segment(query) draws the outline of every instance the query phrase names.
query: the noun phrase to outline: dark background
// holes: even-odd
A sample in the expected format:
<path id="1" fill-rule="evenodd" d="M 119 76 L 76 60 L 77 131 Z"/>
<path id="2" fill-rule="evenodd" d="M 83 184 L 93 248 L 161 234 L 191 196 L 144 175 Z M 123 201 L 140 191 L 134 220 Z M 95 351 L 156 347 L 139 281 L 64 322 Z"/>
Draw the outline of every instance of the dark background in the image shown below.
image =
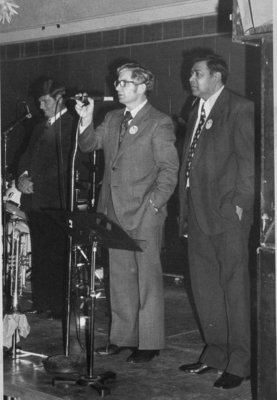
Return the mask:
<path id="1" fill-rule="evenodd" d="M 261 83 L 260 47 L 236 43 L 232 39 L 232 23 L 228 15 L 233 11 L 222 7 L 217 16 L 213 16 L 151 24 L 100 32 L 1 46 L 2 90 L 2 131 L 6 129 L 25 112 L 21 101 L 27 101 L 33 116 L 17 126 L 8 136 L 7 155 L 8 170 L 11 176 L 15 175 L 18 161 L 27 145 L 33 125 L 41 116 L 33 97 L 36 80 L 42 76 L 51 76 L 64 84 L 67 89 L 67 96 L 83 90 L 91 94 L 103 94 L 107 96 L 115 96 L 115 103 L 96 103 L 95 124 L 100 123 L 108 109 L 121 106 L 116 102 L 116 95 L 112 84 L 117 66 L 129 60 L 137 61 L 153 72 L 156 77 L 156 87 L 150 98 L 151 103 L 159 109 L 172 116 L 175 122 L 176 132 L 176 145 L 180 154 L 185 133 L 186 121 L 191 102 L 191 98 L 188 83 L 191 58 L 197 52 L 211 50 L 223 55 L 229 67 L 230 74 L 227 86 L 231 89 L 255 102 L 257 115 L 260 116 Z M 178 240 L 177 225 L 177 197 L 175 192 L 168 205 L 169 217 L 166 224 L 164 246 L 174 249 L 174 258 L 170 252 L 166 254 L 167 260 L 166 264 L 169 272 L 180 272 L 180 266 L 176 257 L 177 252 L 174 246 Z M 85 181 L 91 181 L 92 160 L 91 156 L 78 153 L 77 157 L 76 168 L 80 173 L 80 180 L 84 182 L 80 197 L 87 198 L 88 188 Z M 101 154 L 98 154 L 99 175 L 101 178 Z M 259 197 L 259 172 L 257 178 L 257 200 Z M 257 132 L 257 146 L 260 147 L 260 138 Z M 259 125 L 259 117 L 257 117 L 257 128 Z"/>

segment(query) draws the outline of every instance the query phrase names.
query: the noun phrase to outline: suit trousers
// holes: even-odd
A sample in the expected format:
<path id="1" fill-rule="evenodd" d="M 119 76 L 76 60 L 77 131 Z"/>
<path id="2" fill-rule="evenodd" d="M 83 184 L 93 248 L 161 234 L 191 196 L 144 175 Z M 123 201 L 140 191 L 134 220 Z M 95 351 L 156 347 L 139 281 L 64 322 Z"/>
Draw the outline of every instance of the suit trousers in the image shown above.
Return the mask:
<path id="1" fill-rule="evenodd" d="M 250 303 L 248 257 L 248 240 L 250 224 L 247 218 L 240 221 L 224 219 L 224 231 L 216 235 L 205 235 L 199 227 L 192 203 L 192 199 L 189 193 L 188 246 L 190 271 L 193 294 L 206 346 L 201 356 L 200 361 L 219 370 L 224 371 L 243 377 L 250 375 Z"/>
<path id="2" fill-rule="evenodd" d="M 34 306 L 38 311 L 43 312 L 47 310 L 51 310 L 55 316 L 61 316 L 64 310 L 65 292 L 65 273 L 68 261 L 68 240 L 65 231 L 53 220 L 43 212 L 39 211 L 30 211 L 28 215 L 29 219 L 32 248 L 32 291 Z"/>
<path id="3" fill-rule="evenodd" d="M 141 245 L 143 251 L 139 252 L 109 249 L 110 269 L 110 289 L 111 311 L 111 319 L 110 342 L 119 346 L 134 347 L 141 349 L 163 349 L 165 344 L 164 321 L 164 304 L 163 281 L 160 255 L 163 227 L 166 214 L 162 211 L 157 214 L 151 205 L 145 211 L 144 216 L 137 229 L 130 231 L 126 231 L 132 239 L 143 240 Z M 114 220 L 110 209 L 109 217 Z"/>

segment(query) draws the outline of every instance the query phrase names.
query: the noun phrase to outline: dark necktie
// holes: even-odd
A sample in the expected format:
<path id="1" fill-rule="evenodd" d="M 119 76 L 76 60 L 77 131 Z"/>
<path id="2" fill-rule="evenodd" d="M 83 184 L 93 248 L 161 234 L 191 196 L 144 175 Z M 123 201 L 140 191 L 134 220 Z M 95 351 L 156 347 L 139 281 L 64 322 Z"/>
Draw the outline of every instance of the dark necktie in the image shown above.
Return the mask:
<path id="1" fill-rule="evenodd" d="M 189 152 L 186 164 L 186 178 L 188 179 L 194 154 L 202 129 L 203 126 L 205 122 L 206 116 L 204 107 L 204 103 L 202 106 L 199 123 L 198 124 L 194 137 L 190 146 Z"/>
<path id="2" fill-rule="evenodd" d="M 132 119 L 132 115 L 131 115 L 130 111 L 126 111 L 123 118 L 122 122 L 120 126 L 119 145 L 122 142 L 124 137 L 127 130 L 129 121 Z"/>

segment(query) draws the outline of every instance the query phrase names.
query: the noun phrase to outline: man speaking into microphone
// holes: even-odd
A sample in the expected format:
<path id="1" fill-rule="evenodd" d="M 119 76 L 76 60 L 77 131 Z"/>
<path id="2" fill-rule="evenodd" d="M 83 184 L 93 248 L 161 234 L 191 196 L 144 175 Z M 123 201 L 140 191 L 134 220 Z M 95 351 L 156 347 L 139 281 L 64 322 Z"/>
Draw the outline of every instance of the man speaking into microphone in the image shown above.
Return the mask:
<path id="1" fill-rule="evenodd" d="M 150 105 L 147 94 L 154 89 L 154 77 L 151 72 L 138 64 L 130 63 L 117 68 L 118 77 L 114 84 L 120 102 L 124 108 L 107 113 L 104 122 L 95 129 L 93 125 L 94 100 L 89 97 L 87 105 L 78 99 L 75 109 L 80 116 L 79 135 L 79 147 L 84 152 L 89 152 L 103 148 L 105 160 L 105 170 L 98 205 L 98 211 L 106 215 L 125 230 L 134 240 L 143 240 L 145 244 L 142 252 L 110 249 L 110 294 L 112 319 L 109 345 L 97 350 L 100 354 L 117 354 L 125 347 L 133 350 L 126 360 L 131 363 L 147 362 L 154 358 L 165 345 L 164 325 L 164 305 L 162 272 L 160 260 L 160 252 L 163 226 L 166 215 L 166 205 L 176 186 L 178 170 L 178 158 L 175 146 L 174 126 L 170 118 Z"/>
<path id="2" fill-rule="evenodd" d="M 70 160 L 71 152 L 76 129 L 76 124 L 65 106 L 63 98 L 65 87 L 53 79 L 47 78 L 41 84 L 39 88 L 38 100 L 45 117 L 44 121 L 35 126 L 29 145 L 19 164 L 19 175 L 17 186 L 22 193 L 21 200 L 21 206 L 28 216 L 29 221 L 32 247 L 32 283 L 33 307 L 39 313 L 46 313 L 50 317 L 60 317 L 63 311 L 64 293 L 64 275 L 67 264 L 67 239 L 64 231 L 42 211 L 46 209 L 63 210 L 68 209 L 69 196 L 68 191 Z"/>

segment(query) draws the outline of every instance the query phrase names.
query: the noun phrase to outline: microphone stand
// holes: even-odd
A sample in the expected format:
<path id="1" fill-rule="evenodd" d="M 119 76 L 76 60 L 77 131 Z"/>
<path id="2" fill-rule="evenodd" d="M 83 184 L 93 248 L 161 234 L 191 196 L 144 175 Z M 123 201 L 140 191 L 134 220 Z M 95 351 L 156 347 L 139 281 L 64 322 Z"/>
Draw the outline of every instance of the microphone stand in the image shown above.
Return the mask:
<path id="1" fill-rule="evenodd" d="M 92 172 L 92 191 L 91 196 L 90 203 L 92 210 L 95 210 L 96 206 L 97 187 L 97 175 L 98 171 L 97 162 L 97 152 L 95 149 L 92 154 L 92 167 L 93 165 Z"/>
<path id="2" fill-rule="evenodd" d="M 28 113 L 26 114 L 21 117 L 12 125 L 3 132 L 3 135 L 7 135 L 9 133 L 18 125 L 27 118 L 30 119 L 32 117 L 31 113 Z"/>
<path id="3" fill-rule="evenodd" d="M 71 286 L 72 264 L 72 258 L 73 242 L 72 235 L 69 235 L 69 251 L 67 284 L 66 305 L 66 320 L 64 336 L 65 336 L 65 341 L 64 346 L 65 356 L 69 355 L 70 328 L 71 304 Z M 74 211 L 75 175 L 75 165 L 78 146 L 78 138 L 79 126 L 78 124 L 76 131 L 74 144 L 74 148 L 72 154 L 71 166 L 70 171 L 70 182 L 69 187 L 70 185 L 69 204 L 69 211 L 72 212 Z"/>
<path id="4" fill-rule="evenodd" d="M 44 361 L 44 366 L 47 371 L 53 373 L 64 373 L 73 372 L 77 364 L 80 363 L 80 357 L 75 356 L 69 357 L 70 333 L 71 311 L 71 302 L 72 280 L 72 265 L 73 259 L 72 255 L 74 250 L 73 245 L 73 238 L 72 234 L 68 233 L 68 261 L 67 276 L 66 299 L 66 316 L 62 323 L 63 337 L 63 343 L 64 355 L 58 355 L 50 356 Z M 74 209 L 75 189 L 75 164 L 78 146 L 79 123 L 76 129 L 71 159 L 70 171 L 69 192 L 69 206 L 67 212 L 73 213 Z"/>
<path id="5" fill-rule="evenodd" d="M 70 209 L 67 213 L 69 216 L 67 223 L 71 233 L 68 234 L 69 238 L 68 283 L 67 284 L 66 305 L 67 309 L 65 329 L 65 356 L 52 356 L 43 362 L 45 369 L 49 372 L 60 372 L 64 376 L 58 376 L 52 379 L 52 385 L 54 386 L 59 383 L 66 384 L 77 384 L 81 386 L 90 386 L 96 390 L 101 397 L 110 394 L 110 389 L 106 384 L 106 382 L 114 380 L 116 376 L 115 372 L 109 371 L 95 375 L 93 370 L 94 358 L 94 317 L 96 296 L 95 287 L 95 279 L 96 257 L 98 242 L 101 243 L 100 237 L 102 233 L 103 227 L 96 226 L 94 221 L 95 229 L 101 229 L 99 235 L 95 232 L 92 226 L 89 232 L 84 228 L 89 238 L 89 242 L 92 246 L 89 281 L 89 290 L 86 307 L 87 316 L 86 327 L 86 343 L 87 351 L 86 355 L 87 365 L 87 375 L 77 379 L 65 376 L 66 373 L 76 373 L 77 363 L 81 369 L 80 358 L 72 360 L 72 366 L 69 354 L 70 326 L 71 303 L 72 269 L 73 238 L 75 244 L 74 229 L 76 234 L 76 224 L 78 232 L 80 229 L 76 221 L 83 213 L 74 213 L 75 163 L 78 145 L 78 141 L 79 125 L 76 130 L 76 134 L 72 158 L 70 173 Z M 94 214 L 93 218 L 99 225 L 102 218 L 101 214 L 97 219 Z M 93 225 L 89 219 L 87 214 L 85 214 L 85 221 Z M 103 219 L 109 227 L 111 221 Z M 106 235 L 110 236 L 111 232 L 108 228 Z M 126 245 L 123 241 L 121 245 L 124 249 Z M 115 237 L 119 236 L 120 231 Z M 131 245 L 134 245 L 132 241 Z"/>

